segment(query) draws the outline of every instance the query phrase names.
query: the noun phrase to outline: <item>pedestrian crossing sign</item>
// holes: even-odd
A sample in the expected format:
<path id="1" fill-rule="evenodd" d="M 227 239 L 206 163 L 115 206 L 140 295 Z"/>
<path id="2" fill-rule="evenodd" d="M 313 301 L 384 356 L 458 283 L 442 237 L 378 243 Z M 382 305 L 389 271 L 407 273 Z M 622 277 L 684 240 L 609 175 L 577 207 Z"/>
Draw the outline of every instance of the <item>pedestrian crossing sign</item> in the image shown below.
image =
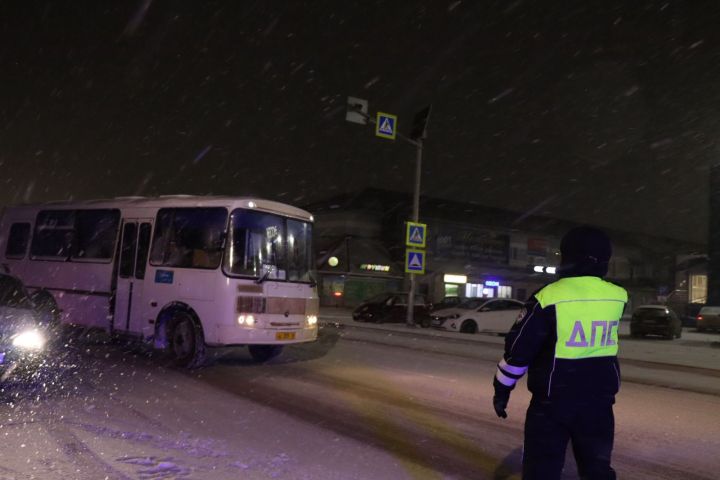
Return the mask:
<path id="1" fill-rule="evenodd" d="M 378 112 L 376 120 L 376 131 L 375 129 L 376 136 L 393 140 L 396 138 L 397 130 L 397 116 L 388 113 Z"/>
<path id="2" fill-rule="evenodd" d="M 425 274 L 425 258 L 426 253 L 422 250 L 406 249 L 405 272 L 409 273 L 418 274 Z"/>
<path id="3" fill-rule="evenodd" d="M 426 248 L 427 225 L 422 223 L 410 222 L 406 222 L 406 245 L 410 247 L 421 248 Z"/>

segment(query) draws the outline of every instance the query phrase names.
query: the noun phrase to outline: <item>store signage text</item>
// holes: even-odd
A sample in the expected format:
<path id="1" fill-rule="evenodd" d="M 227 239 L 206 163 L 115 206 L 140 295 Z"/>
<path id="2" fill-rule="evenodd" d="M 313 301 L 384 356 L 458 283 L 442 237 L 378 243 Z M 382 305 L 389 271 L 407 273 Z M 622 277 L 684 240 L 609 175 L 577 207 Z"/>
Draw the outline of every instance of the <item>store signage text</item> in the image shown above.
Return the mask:
<path id="1" fill-rule="evenodd" d="M 389 272 L 390 270 L 390 266 L 385 265 L 371 264 L 361 264 L 360 267 L 361 270 L 372 271 L 385 272 Z"/>

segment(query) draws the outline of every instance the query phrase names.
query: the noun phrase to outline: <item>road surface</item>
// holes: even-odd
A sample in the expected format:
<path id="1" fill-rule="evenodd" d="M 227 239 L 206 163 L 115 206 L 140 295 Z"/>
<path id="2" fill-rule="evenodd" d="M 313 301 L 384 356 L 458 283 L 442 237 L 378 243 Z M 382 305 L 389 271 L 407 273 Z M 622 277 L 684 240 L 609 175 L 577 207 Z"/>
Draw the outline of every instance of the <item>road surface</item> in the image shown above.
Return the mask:
<path id="1" fill-rule="evenodd" d="M 288 347 L 281 357 L 266 365 L 254 365 L 243 348 L 215 351 L 208 367 L 191 373 L 166 367 L 164 359 L 134 344 L 106 343 L 101 335 L 78 340 L 47 385 L 8 384 L 3 390 L 0 408 L 0 438 L 3 442 L 0 479 L 314 479 L 519 479 L 523 415 L 529 399 L 523 382 L 512 395 L 508 420 L 496 419 L 491 406 L 491 381 L 501 350 L 500 344 L 456 342 L 450 339 L 340 326 L 323 328 L 317 344 Z M 661 362 L 629 360 L 623 371 L 626 377 L 616 408 L 617 432 L 614 465 L 621 479 L 718 479 L 720 465 L 720 392 L 720 371 L 665 364 Z M 564 479 L 578 478 L 570 454 Z M 663 387 L 669 378 L 673 388 Z"/>

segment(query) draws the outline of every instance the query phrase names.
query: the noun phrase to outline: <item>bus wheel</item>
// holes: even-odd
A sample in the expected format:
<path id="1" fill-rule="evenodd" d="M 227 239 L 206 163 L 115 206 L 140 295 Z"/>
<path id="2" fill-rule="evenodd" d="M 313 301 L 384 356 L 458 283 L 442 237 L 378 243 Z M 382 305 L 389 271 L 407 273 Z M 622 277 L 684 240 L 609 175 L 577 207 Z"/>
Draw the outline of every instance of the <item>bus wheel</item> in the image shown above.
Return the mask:
<path id="1" fill-rule="evenodd" d="M 256 362 L 261 363 L 268 361 L 273 358 L 277 357 L 281 353 L 283 349 L 283 345 L 249 345 L 249 352 L 251 356 Z"/>
<path id="2" fill-rule="evenodd" d="M 176 366 L 190 369 L 204 366 L 206 350 L 202 329 L 194 320 L 190 314 L 183 312 L 176 312 L 173 316 L 168 328 L 169 333 L 168 338 L 168 349 Z"/>

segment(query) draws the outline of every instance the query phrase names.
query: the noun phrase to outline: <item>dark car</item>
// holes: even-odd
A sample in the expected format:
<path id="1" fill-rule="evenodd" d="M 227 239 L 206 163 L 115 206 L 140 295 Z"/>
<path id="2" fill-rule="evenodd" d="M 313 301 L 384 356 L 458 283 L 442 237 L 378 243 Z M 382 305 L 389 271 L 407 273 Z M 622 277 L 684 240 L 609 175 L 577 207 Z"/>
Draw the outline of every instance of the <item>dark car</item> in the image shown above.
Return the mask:
<path id="1" fill-rule="evenodd" d="M 682 323 L 679 317 L 670 309 L 663 305 L 646 305 L 638 307 L 634 311 L 631 320 L 630 328 L 631 336 L 638 337 L 650 334 L 663 336 L 668 339 L 681 338 L 682 332 Z"/>
<path id="2" fill-rule="evenodd" d="M 353 312 L 353 320 L 358 321 L 381 323 L 405 322 L 407 313 L 408 297 L 408 293 L 387 293 L 379 295 L 367 300 L 358 306 Z M 415 295 L 414 306 L 414 322 L 424 327 L 428 327 L 430 324 L 429 308 L 423 296 L 419 295 Z"/>
<path id="3" fill-rule="evenodd" d="M 33 372 L 46 361 L 46 348 L 52 336 L 53 329 L 51 318 L 45 315 L 42 309 L 36 306 L 20 280 L 8 274 L 0 274 L 0 381 L 4 381 L 17 373 L 24 373 Z"/>

